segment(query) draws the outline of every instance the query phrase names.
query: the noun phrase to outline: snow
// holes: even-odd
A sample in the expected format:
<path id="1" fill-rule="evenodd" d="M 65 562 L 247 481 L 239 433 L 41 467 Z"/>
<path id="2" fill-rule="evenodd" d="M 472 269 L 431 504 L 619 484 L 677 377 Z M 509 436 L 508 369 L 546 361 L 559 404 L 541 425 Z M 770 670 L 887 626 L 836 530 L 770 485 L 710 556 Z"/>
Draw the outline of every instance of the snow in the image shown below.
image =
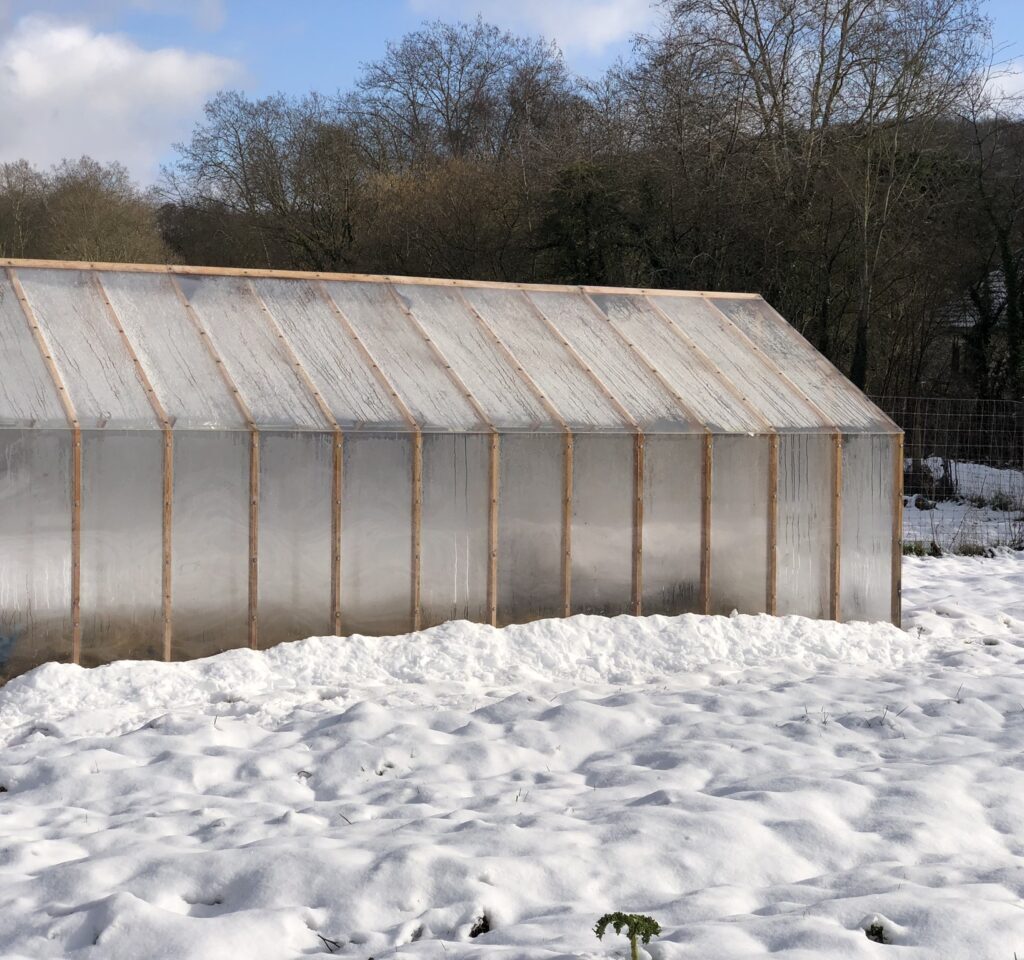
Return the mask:
<path id="1" fill-rule="evenodd" d="M 629 955 L 625 939 L 591 933 L 598 916 L 614 910 L 651 914 L 664 930 L 646 949 L 653 958 L 874 958 L 1006 960 L 1024 952 L 1024 833 L 1019 816 L 1024 774 L 1024 555 L 1003 550 L 991 558 L 907 559 L 905 569 L 905 628 L 764 617 L 576 618 L 497 630 L 461 622 L 397 638 L 317 638 L 263 652 L 235 651 L 188 664 L 122 663 L 91 670 L 50 663 L 0 689 L 0 952 L 4 957 L 215 958 L 589 958 Z M 874 923 L 894 946 L 879 946 L 864 933 Z M 469 937 L 482 916 L 491 931 Z"/>
<path id="2" fill-rule="evenodd" d="M 1018 545 L 1024 542 L 1024 470 L 994 467 L 981 464 L 930 457 L 919 462 L 936 480 L 940 480 L 947 470 L 958 499 L 925 501 L 929 509 L 919 509 L 915 496 L 905 497 L 904 520 L 904 540 L 929 546 L 932 542 L 946 550 L 956 550 L 965 547 L 991 547 L 1001 545 Z M 912 462 L 909 458 L 906 462 L 909 469 Z"/>

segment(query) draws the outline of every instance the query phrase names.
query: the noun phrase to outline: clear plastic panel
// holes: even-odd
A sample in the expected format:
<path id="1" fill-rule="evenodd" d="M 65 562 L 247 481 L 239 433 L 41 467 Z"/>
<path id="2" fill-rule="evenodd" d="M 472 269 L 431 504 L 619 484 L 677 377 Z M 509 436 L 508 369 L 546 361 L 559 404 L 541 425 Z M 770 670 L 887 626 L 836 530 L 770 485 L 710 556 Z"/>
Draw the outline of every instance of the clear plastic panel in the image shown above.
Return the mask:
<path id="1" fill-rule="evenodd" d="M 132 360 L 89 272 L 68 270 L 20 269 L 18 273 L 28 300 L 50 347 L 54 361 L 73 404 L 83 429 L 106 427 L 113 429 L 159 428 L 158 423 Z"/>
<path id="2" fill-rule="evenodd" d="M 421 621 L 424 628 L 458 618 L 482 623 L 488 619 L 487 598 L 490 482 L 489 463 L 490 437 L 486 435 L 436 435 L 423 437 L 423 498 L 421 536 Z"/>
<path id="3" fill-rule="evenodd" d="M 763 422 L 752 414 L 725 386 L 723 382 L 696 353 L 643 298 L 618 294 L 594 294 L 594 301 L 628 340 L 636 345 L 668 381 L 673 384 L 688 406 L 701 420 L 704 425 L 717 432 L 761 432 L 764 428 Z"/>
<path id="4" fill-rule="evenodd" d="M 772 427 L 794 430 L 827 430 L 831 424 L 816 413 L 813 409 L 745 339 L 716 308 L 703 298 L 659 296 L 656 301 L 658 306 L 711 361 L 742 395 L 745 401 L 757 411 Z"/>
<path id="5" fill-rule="evenodd" d="M 704 441 L 702 437 L 647 436 L 645 440 L 644 461 L 644 519 L 643 524 L 642 611 L 644 615 L 676 615 L 689 612 L 702 612 L 701 577 L 702 491 Z"/>
<path id="6" fill-rule="evenodd" d="M 628 346 L 626 341 L 613 329 L 609 321 L 587 302 L 582 293 L 569 293 L 532 291 L 529 295 L 532 301 L 564 337 L 599 379 L 639 424 L 648 430 L 666 429 L 676 431 L 699 432 L 699 425 L 689 422 L 683 409 Z"/>
<path id="7" fill-rule="evenodd" d="M 628 426 L 607 397 L 584 371 L 569 351 L 532 308 L 522 292 L 498 288 L 467 287 L 462 290 L 466 298 L 495 334 L 505 345 L 571 428 L 586 430 L 623 430 Z"/>
<path id="8" fill-rule="evenodd" d="M 242 277 L 182 276 L 177 279 L 208 334 L 233 383 L 246 403 L 256 424 L 260 427 L 303 430 L 323 430 L 329 427 L 318 408 L 314 397 L 301 380 L 293 361 L 274 333 L 248 280 Z"/>
<path id="9" fill-rule="evenodd" d="M 0 355 L 3 359 L 3 375 L 0 379 L 0 426 L 27 427 L 67 427 L 68 423 L 57 390 L 44 362 L 42 354 L 30 329 L 28 321 L 6 273 L 0 270 Z"/>
<path id="10" fill-rule="evenodd" d="M 469 430 L 486 428 L 404 313 L 389 285 L 361 282 L 332 282 L 325 284 L 332 297 L 382 371 L 388 382 L 398 393 L 423 429 Z"/>
<path id="11" fill-rule="evenodd" d="M 412 488 L 413 436 L 356 434 L 347 436 L 344 443 L 341 546 L 342 556 L 341 605 L 343 635 L 358 633 L 369 635 L 401 634 L 412 630 Z"/>
<path id="12" fill-rule="evenodd" d="M 576 437 L 574 442 L 571 557 L 571 607 L 573 613 L 612 616 L 632 613 L 634 473 L 634 436 L 615 437 L 583 435 Z"/>
<path id="13" fill-rule="evenodd" d="M 166 414 L 177 429 L 241 429 L 247 426 L 230 390 L 174 289 L 171 276 L 148 273 L 125 273 L 103 272 L 99 276 L 115 311 Z"/>
<path id="14" fill-rule="evenodd" d="M 375 428 L 401 431 L 410 429 L 389 394 L 381 384 L 356 344 L 344 329 L 336 314 L 312 282 L 280 279 L 254 279 L 255 287 L 338 422 L 343 427 Z"/>
<path id="15" fill-rule="evenodd" d="M 178 660 L 207 656 L 248 643 L 249 495 L 250 434 L 243 432 L 204 433 L 183 431 L 174 436 L 174 492 L 172 534 L 172 657 Z"/>
<path id="16" fill-rule="evenodd" d="M 779 437 L 777 551 L 777 611 L 779 615 L 795 614 L 815 618 L 828 618 L 830 610 L 833 492 L 833 436 L 817 434 L 786 434 Z"/>
<path id="17" fill-rule="evenodd" d="M 563 429 L 552 418 L 536 395 L 472 313 L 454 288 L 407 284 L 396 286 L 396 291 L 485 412 L 490 423 L 501 429 Z"/>
<path id="18" fill-rule="evenodd" d="M 86 667 L 121 659 L 163 659 L 162 591 L 163 437 L 159 432 L 84 431 L 82 437 L 81 623 L 82 627 L 81 663 Z"/>
<path id="19" fill-rule="evenodd" d="M 498 577 L 498 625 L 528 622 L 537 619 L 562 616 L 564 610 L 562 587 L 562 520 L 565 468 L 565 437 L 542 435 L 530 437 L 504 435 L 501 439 L 499 496 Z"/>
<path id="20" fill-rule="evenodd" d="M 715 298 L 714 304 L 775 362 L 784 369 L 786 374 L 822 411 L 832 424 L 847 432 L 899 432 L 894 424 L 860 391 L 802 336 L 763 300 Z"/>
<path id="21" fill-rule="evenodd" d="M 767 607 L 769 492 L 769 437 L 715 437 L 713 443 L 712 478 L 710 607 L 713 614 L 765 612 Z"/>
<path id="22" fill-rule="evenodd" d="M 71 656 L 71 490 L 72 432 L 5 429 L 0 431 L 0 550 L 4 559 L 0 566 L 0 677 L 10 677 L 49 660 L 68 661 Z"/>
<path id="23" fill-rule="evenodd" d="M 895 439 L 889 436 L 849 435 L 843 439 L 840 562 L 840 616 L 842 620 L 884 621 L 891 618 L 894 490 L 894 471 Z"/>
<path id="24" fill-rule="evenodd" d="M 261 649 L 286 641 L 332 634 L 331 605 L 333 434 L 261 432 L 260 441 L 259 561 L 258 572 L 258 642 Z"/>

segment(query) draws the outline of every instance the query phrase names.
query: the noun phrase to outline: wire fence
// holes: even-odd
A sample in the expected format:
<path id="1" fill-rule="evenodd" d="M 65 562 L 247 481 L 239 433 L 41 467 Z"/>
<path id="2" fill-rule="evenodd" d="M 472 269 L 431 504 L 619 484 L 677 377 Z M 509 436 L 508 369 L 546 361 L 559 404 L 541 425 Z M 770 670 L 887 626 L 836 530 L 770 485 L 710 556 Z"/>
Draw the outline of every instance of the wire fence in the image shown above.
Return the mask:
<path id="1" fill-rule="evenodd" d="M 982 553 L 1002 545 L 1024 550 L 1024 404 L 1011 401 L 945 398 L 880 397 L 871 398 L 904 429 L 904 550 L 914 553 Z"/>

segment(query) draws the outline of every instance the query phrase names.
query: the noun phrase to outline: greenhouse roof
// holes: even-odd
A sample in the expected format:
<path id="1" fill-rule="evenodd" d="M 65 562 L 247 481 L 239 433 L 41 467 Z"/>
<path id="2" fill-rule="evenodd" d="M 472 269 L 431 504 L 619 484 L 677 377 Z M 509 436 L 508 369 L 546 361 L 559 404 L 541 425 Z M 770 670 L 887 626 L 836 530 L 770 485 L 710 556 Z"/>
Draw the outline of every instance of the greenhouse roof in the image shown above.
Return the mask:
<path id="1" fill-rule="evenodd" d="M 806 432 L 898 433 L 898 428 L 758 295 L 563 286 L 213 268 L 2 260 L 0 275 L 0 426 L 27 428 L 328 431 L 765 433 Z"/>

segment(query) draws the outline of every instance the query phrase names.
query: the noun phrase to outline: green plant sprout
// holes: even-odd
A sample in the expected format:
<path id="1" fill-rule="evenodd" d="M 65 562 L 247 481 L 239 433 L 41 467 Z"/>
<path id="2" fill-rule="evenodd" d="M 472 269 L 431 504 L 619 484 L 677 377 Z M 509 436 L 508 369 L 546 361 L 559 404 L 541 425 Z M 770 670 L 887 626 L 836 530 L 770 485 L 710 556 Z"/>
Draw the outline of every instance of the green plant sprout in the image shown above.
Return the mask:
<path id="1" fill-rule="evenodd" d="M 593 931 L 600 941 L 610 925 L 618 936 L 624 927 L 630 941 L 631 953 L 631 960 L 639 960 L 638 939 L 646 946 L 652 937 L 661 934 L 661 928 L 658 922 L 651 917 L 643 915 L 617 912 L 606 914 L 599 919 Z"/>

